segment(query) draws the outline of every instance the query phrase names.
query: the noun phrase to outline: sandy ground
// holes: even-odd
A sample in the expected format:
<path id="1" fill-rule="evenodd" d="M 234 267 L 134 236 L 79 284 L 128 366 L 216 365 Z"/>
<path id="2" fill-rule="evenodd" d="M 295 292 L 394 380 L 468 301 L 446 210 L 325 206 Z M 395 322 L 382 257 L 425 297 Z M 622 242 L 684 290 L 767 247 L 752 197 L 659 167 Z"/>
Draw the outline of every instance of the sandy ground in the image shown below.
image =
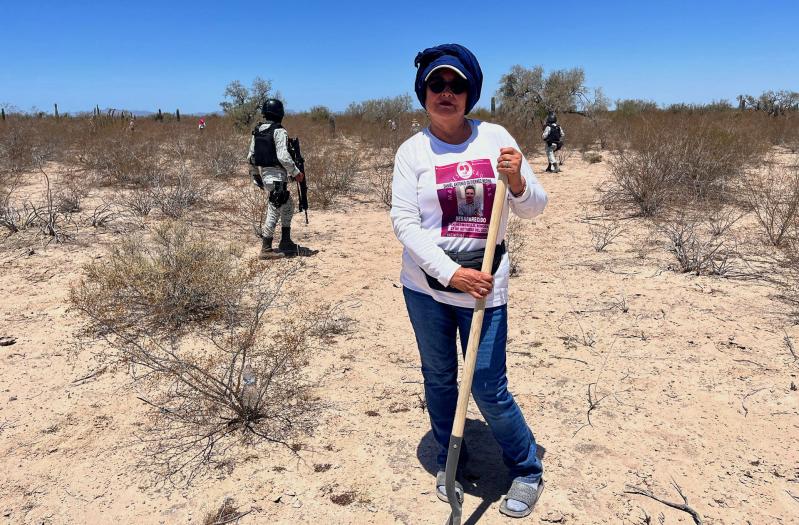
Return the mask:
<path id="1" fill-rule="evenodd" d="M 571 158 L 562 174 L 540 176 L 551 200 L 543 216 L 523 223 L 524 248 L 515 252 L 522 273 L 511 280 L 509 363 L 510 386 L 544 450 L 546 489 L 533 515 L 517 523 L 626 524 L 693 522 L 689 515 L 642 496 L 624 493 L 628 484 L 647 488 L 663 499 L 682 504 L 672 479 L 707 524 L 799 524 L 799 407 L 799 367 L 784 342 L 785 332 L 799 342 L 799 329 L 792 324 L 775 286 L 759 279 L 723 279 L 670 272 L 670 257 L 640 220 L 624 221 L 624 234 L 604 252 L 595 252 L 585 217 L 603 214 L 593 203 L 596 185 L 607 177 L 607 163 L 589 165 Z M 67 309 L 68 289 L 81 276 L 80 266 L 102 253 L 121 236 L 110 228 L 84 244 L 34 246 L 33 254 L 8 241 L 0 246 L 0 336 L 16 337 L 16 344 L 0 347 L 0 523 L 92 524 L 97 523 L 198 523 L 230 496 L 241 511 L 250 511 L 239 523 L 417 524 L 445 522 L 450 508 L 434 496 L 433 446 L 423 405 L 418 356 L 398 281 L 401 248 L 391 230 L 387 210 L 363 194 L 326 212 L 312 210 L 310 226 L 295 223 L 298 240 L 322 250 L 301 273 L 308 301 L 342 302 L 356 324 L 315 357 L 312 366 L 326 377 L 318 392 L 329 404 L 314 435 L 304 439 L 299 459 L 278 447 L 264 446 L 234 455 L 227 471 L 213 471 L 188 487 L 153 486 L 152 476 L 135 468 L 137 449 L 134 436 L 147 413 L 123 368 L 76 382 L 97 368 L 97 346 L 79 344 L 80 317 Z M 472 403 L 466 433 L 472 452 L 463 522 L 497 524 L 514 522 L 498 514 L 498 505 L 510 484 L 495 443 Z M 230 238 L 232 227 L 211 214 L 202 221 L 212 236 Z M 246 255 L 254 258 L 258 250 L 253 242 Z"/>

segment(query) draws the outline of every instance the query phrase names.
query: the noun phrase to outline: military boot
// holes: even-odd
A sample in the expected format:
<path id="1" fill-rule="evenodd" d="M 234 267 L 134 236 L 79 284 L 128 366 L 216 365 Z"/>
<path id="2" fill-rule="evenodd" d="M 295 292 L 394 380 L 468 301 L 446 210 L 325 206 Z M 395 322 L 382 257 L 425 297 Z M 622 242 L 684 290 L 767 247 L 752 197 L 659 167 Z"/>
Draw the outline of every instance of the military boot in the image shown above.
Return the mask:
<path id="1" fill-rule="evenodd" d="M 555 173 L 560 173 L 561 171 L 559 167 L 559 163 L 557 162 L 556 162 L 552 164 L 553 168 L 552 171 Z"/>
<path id="2" fill-rule="evenodd" d="M 292 241 L 290 236 L 291 228 L 289 227 L 283 227 L 281 230 L 281 239 L 277 250 L 287 257 L 306 256 L 310 256 L 318 253 L 318 250 L 312 250 L 308 248 L 300 246 Z"/>
<path id="3" fill-rule="evenodd" d="M 552 163 L 548 163 L 548 165 L 546 169 L 545 168 L 545 172 L 552 172 Z"/>
<path id="4" fill-rule="evenodd" d="M 262 245 L 261 250 L 259 254 L 259 259 L 265 260 L 268 259 L 272 259 L 281 257 L 285 256 L 280 252 L 272 249 L 273 237 L 263 237 L 262 240 Z"/>

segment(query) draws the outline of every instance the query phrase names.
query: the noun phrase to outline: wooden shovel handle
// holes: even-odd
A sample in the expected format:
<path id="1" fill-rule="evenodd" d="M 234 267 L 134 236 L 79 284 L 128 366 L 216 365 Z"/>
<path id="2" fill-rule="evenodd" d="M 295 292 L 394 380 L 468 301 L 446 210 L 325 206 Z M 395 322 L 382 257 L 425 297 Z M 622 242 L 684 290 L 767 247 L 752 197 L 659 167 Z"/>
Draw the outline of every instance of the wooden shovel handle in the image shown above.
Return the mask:
<path id="1" fill-rule="evenodd" d="M 452 436 L 463 437 L 466 415 L 476 360 L 480 339 L 485 310 L 485 297 L 476 301 L 472 318 L 465 359 L 463 376 L 461 381 L 452 432 Z M 491 273 L 494 255 L 504 207 L 507 197 L 507 177 L 503 174 L 498 174 L 487 239 L 481 271 L 485 273 Z"/>

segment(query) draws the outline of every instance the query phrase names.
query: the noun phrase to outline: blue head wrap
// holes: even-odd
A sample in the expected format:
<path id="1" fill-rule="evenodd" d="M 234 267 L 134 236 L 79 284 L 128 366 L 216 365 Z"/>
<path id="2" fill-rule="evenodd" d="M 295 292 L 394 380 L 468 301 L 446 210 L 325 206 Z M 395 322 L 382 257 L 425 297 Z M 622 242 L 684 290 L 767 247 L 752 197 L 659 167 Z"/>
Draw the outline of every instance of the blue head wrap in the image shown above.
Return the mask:
<path id="1" fill-rule="evenodd" d="M 415 84 L 415 91 L 422 106 L 425 107 L 426 89 L 426 81 L 431 72 L 441 67 L 446 67 L 455 70 L 470 83 L 467 95 L 466 114 L 470 112 L 480 98 L 483 76 L 479 63 L 473 53 L 463 46 L 456 44 L 443 44 L 435 47 L 428 48 L 417 54 L 414 64 L 417 68 Z"/>

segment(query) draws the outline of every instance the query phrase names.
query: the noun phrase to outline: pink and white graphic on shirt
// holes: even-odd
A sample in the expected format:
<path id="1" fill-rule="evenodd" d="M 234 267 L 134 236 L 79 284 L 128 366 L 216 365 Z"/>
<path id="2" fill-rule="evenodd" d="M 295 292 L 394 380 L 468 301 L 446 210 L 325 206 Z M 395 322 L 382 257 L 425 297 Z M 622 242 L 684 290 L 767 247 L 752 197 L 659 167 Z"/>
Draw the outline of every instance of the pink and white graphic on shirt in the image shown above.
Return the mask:
<path id="1" fill-rule="evenodd" d="M 441 237 L 458 237 L 486 239 L 490 220 L 490 215 L 496 190 L 496 178 L 491 159 L 474 159 L 435 167 L 437 193 L 442 213 Z M 459 204 L 463 202 L 463 197 L 459 198 L 459 194 L 464 195 L 466 186 L 475 186 L 475 200 L 479 200 L 482 208 L 481 213 L 475 216 L 463 216 L 458 213 Z"/>

